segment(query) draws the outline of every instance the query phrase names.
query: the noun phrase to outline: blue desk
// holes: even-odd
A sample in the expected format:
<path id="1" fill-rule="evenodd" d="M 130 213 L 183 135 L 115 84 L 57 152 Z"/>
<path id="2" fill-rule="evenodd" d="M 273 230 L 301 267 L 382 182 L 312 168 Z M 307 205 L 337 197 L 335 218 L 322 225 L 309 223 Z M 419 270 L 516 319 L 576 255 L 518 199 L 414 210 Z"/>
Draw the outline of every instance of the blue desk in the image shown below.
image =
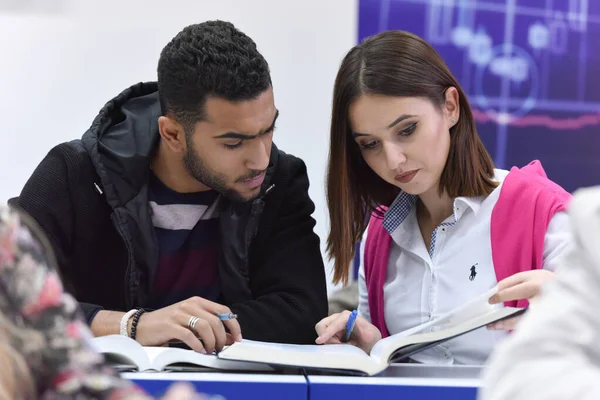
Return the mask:
<path id="1" fill-rule="evenodd" d="M 183 381 L 192 383 L 198 391 L 213 395 L 221 395 L 227 400 L 268 400 L 272 399 L 301 400 L 331 400 L 336 399 L 353 400 L 398 398 L 396 399 L 413 399 L 476 400 L 477 390 L 481 383 L 479 377 L 481 373 L 481 367 L 466 367 L 454 366 L 444 367 L 413 364 L 400 364 L 389 367 L 381 376 L 369 377 L 314 375 L 305 376 L 297 375 L 216 373 L 212 372 L 192 373 L 126 373 L 121 376 L 135 382 L 153 396 L 159 396 L 174 382 Z"/>
<path id="2" fill-rule="evenodd" d="M 310 400 L 321 400 L 342 399 L 346 400 L 383 399 L 389 398 L 402 399 L 416 399 L 475 400 L 477 396 L 477 389 L 480 385 L 479 377 L 481 373 L 481 367 L 451 366 L 446 367 L 436 366 L 426 366 L 415 364 L 408 364 L 404 365 L 394 365 L 388 368 L 381 376 L 373 377 L 357 377 L 312 375 L 308 376 Z"/>
<path id="3" fill-rule="evenodd" d="M 308 400 L 308 385 L 305 377 L 300 375 L 277 375 L 218 373 L 206 372 L 204 373 L 123 373 L 123 377 L 133 381 L 153 396 L 160 396 L 172 383 L 184 381 L 193 384 L 199 392 L 214 395 L 221 395 L 227 400 L 279 400 L 283 399 L 296 400 Z"/>

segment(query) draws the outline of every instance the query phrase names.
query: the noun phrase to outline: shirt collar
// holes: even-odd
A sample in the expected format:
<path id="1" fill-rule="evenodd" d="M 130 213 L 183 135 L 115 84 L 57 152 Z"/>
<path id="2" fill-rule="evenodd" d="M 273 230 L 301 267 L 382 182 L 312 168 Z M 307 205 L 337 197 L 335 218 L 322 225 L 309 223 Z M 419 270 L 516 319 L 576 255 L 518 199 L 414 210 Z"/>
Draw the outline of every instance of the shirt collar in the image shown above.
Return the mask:
<path id="1" fill-rule="evenodd" d="M 385 213 L 383 222 L 383 226 L 390 235 L 403 223 L 412 210 L 418 198 L 418 195 L 411 195 L 405 192 L 401 191 L 392 204 Z M 484 197 L 480 196 L 478 197 L 457 197 L 454 201 L 454 207 L 453 212 L 455 221 L 459 220 L 467 209 L 471 209 L 477 215 Z"/>
<path id="2" fill-rule="evenodd" d="M 405 192 L 401 191 L 384 215 L 383 225 L 390 235 L 402 224 L 411 211 L 416 202 L 418 196 L 409 194 Z"/>
<path id="3" fill-rule="evenodd" d="M 454 201 L 454 213 L 456 220 L 459 220 L 466 210 L 470 208 L 474 213 L 476 215 L 480 209 L 482 201 L 484 200 L 484 196 L 479 196 L 475 197 L 457 197 Z"/>

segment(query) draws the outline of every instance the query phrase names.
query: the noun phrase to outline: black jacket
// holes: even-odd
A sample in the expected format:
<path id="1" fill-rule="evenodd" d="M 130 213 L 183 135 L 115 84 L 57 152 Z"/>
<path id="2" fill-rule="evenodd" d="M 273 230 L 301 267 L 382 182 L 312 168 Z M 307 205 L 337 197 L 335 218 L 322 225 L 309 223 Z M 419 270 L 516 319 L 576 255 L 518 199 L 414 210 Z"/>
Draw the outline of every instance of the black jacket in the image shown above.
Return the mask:
<path id="1" fill-rule="evenodd" d="M 52 243 L 66 288 L 76 297 L 89 320 L 100 309 L 123 311 L 144 306 L 157 267 L 158 247 L 149 211 L 147 183 L 150 171 L 150 161 L 159 139 L 157 120 L 160 114 L 156 83 L 140 83 L 128 89 L 106 104 L 82 139 L 58 145 L 44 158 L 24 187 L 19 197 L 9 203 L 24 210 L 40 224 Z M 324 269 L 318 237 L 313 231 L 315 222 L 311 216 L 315 207 L 308 194 L 309 183 L 304 162 L 279 150 L 273 145 L 270 162 L 260 197 L 252 202 L 244 203 L 222 201 L 219 216 L 221 243 L 219 259 L 219 274 L 222 302 L 236 312 L 245 338 L 269 341 L 304 343 L 312 342 L 316 336 L 314 326 L 328 312 Z"/>

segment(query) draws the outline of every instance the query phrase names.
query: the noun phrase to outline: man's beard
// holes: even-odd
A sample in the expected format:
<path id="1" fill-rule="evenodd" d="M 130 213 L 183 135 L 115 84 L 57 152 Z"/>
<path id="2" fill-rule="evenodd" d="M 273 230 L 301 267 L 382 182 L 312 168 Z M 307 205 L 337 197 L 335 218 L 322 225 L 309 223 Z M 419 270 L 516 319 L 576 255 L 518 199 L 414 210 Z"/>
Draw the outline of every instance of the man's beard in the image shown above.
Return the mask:
<path id="1" fill-rule="evenodd" d="M 223 175 L 211 170 L 201 159 L 189 142 L 183 158 L 184 166 L 188 173 L 195 179 L 212 189 L 216 191 L 229 200 L 236 202 L 248 202 L 258 197 L 258 193 L 254 196 L 249 198 L 245 197 L 238 191 L 228 186 L 226 177 Z M 260 175 L 263 171 L 253 171 L 246 176 L 241 177 L 236 180 L 237 182 L 253 178 Z"/>

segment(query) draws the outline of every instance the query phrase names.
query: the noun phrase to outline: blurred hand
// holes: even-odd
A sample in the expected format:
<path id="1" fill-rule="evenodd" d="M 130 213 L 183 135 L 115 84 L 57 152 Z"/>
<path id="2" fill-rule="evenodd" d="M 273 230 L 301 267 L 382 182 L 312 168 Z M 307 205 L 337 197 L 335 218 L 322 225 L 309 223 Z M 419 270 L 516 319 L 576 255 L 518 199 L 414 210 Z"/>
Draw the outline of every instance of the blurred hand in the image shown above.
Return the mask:
<path id="1" fill-rule="evenodd" d="M 211 353 L 215 350 L 219 351 L 226 345 L 242 340 L 240 324 L 234 319 L 222 322 L 215 314 L 220 313 L 230 313 L 231 311 L 228 307 L 199 297 L 193 297 L 183 301 L 161 309 L 143 314 L 138 322 L 136 340 L 144 346 L 162 346 L 173 340 L 180 340 L 197 352 L 206 353 Z M 188 324 L 191 317 L 198 317 L 194 332 L 188 328 Z M 228 334 L 225 329 L 225 325 L 230 330 Z"/>
<path id="2" fill-rule="evenodd" d="M 196 392 L 193 386 L 187 383 L 176 383 L 171 385 L 165 396 L 162 397 L 161 400 L 203 400 L 207 397 L 203 395 Z"/>
<path id="3" fill-rule="evenodd" d="M 351 313 L 347 311 L 326 317 L 315 326 L 316 331 L 319 336 L 316 340 L 316 344 L 342 344 L 342 339 L 346 332 L 346 324 Z M 355 323 L 350 340 L 346 343 L 359 347 L 369 355 L 372 348 L 381 338 L 381 333 L 377 328 L 362 317 L 358 316 Z"/>
<path id="4" fill-rule="evenodd" d="M 520 321 L 522 316 L 520 315 L 515 317 L 514 317 L 506 319 L 507 320 L 500 321 L 487 325 L 487 329 L 490 330 L 514 330 L 517 325 Z"/>

